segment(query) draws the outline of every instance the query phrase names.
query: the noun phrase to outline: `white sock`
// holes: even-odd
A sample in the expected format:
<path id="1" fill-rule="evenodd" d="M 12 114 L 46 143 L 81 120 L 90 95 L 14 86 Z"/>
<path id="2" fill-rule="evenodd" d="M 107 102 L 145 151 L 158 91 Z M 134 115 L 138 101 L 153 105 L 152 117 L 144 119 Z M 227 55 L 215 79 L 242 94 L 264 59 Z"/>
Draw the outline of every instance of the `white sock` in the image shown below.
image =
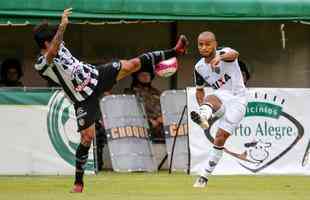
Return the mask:
<path id="1" fill-rule="evenodd" d="M 204 169 L 204 170 L 201 174 L 201 176 L 206 177 L 206 178 L 211 175 L 215 168 L 218 163 L 222 157 L 223 153 L 223 147 L 221 147 L 213 146 L 212 150 L 211 151 L 207 161 L 207 165 Z"/>
<path id="2" fill-rule="evenodd" d="M 211 118 L 209 117 L 211 117 L 213 112 L 212 105 L 208 104 L 204 104 L 199 107 L 199 112 L 200 116 L 207 120 Z"/>
<path id="3" fill-rule="evenodd" d="M 225 108 L 223 104 L 222 104 L 218 110 L 213 113 L 212 117 L 218 117 L 218 118 L 222 117 L 225 113 Z"/>

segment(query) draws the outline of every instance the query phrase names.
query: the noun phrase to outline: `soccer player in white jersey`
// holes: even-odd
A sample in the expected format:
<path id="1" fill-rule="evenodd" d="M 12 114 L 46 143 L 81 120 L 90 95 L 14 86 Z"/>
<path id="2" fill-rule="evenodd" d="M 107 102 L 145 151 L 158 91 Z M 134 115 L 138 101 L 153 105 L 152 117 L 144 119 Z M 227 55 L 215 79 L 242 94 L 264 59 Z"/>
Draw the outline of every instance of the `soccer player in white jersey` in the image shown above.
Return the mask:
<path id="1" fill-rule="evenodd" d="M 95 121 L 100 118 L 99 100 L 103 93 L 110 90 L 117 81 L 125 77 L 142 68 L 147 68 L 151 70 L 155 70 L 156 64 L 163 60 L 186 54 L 187 42 L 186 36 L 181 35 L 175 47 L 167 50 L 145 53 L 138 57 L 128 60 L 120 60 L 109 63 L 102 66 L 95 66 L 84 63 L 75 58 L 65 46 L 63 40 L 63 36 L 69 22 L 68 16 L 72 13 L 71 9 L 66 9 L 63 13 L 60 24 L 55 32 L 47 23 L 43 23 L 34 28 L 34 38 L 40 50 L 40 54 L 34 68 L 45 78 L 51 79 L 62 87 L 65 93 L 74 105 L 77 120 L 78 130 L 81 134 L 81 141 L 76 151 L 76 161 L 75 180 L 72 192 L 79 193 L 83 191 L 84 185 L 83 179 L 84 173 L 84 167 L 87 161 L 90 146 L 95 134 Z"/>
<path id="2" fill-rule="evenodd" d="M 230 48 L 223 48 L 217 51 L 217 43 L 215 35 L 211 32 L 206 31 L 201 33 L 198 37 L 198 50 L 202 57 L 195 66 L 195 71 L 194 71 L 196 86 L 196 98 L 199 105 L 199 112 L 191 111 L 191 119 L 205 129 L 209 128 L 208 120 L 212 117 L 219 117 L 218 128 L 214 141 L 213 147 L 210 152 L 207 163 L 200 175 L 197 179 L 193 186 L 196 187 L 206 187 L 209 178 L 222 156 L 225 142 L 232 133 L 244 116 L 246 111 L 247 99 L 247 93 L 240 68 L 238 64 L 238 58 L 239 54 L 237 51 Z M 205 95 L 204 88 L 207 85 L 213 88 L 213 92 Z"/>

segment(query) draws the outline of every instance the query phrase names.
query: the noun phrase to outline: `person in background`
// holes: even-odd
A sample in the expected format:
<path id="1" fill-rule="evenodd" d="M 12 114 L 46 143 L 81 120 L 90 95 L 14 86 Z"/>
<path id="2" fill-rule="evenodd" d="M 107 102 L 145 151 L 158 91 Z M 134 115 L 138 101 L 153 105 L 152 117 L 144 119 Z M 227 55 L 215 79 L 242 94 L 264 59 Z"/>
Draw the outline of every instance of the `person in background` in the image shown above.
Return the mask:
<path id="1" fill-rule="evenodd" d="M 21 64 L 19 60 L 14 58 L 10 58 L 5 60 L 4 60 L 1 66 L 1 81 L 0 86 L 7 87 L 23 87 L 23 83 L 19 80 L 22 78 L 23 74 L 22 68 Z"/>
<path id="2" fill-rule="evenodd" d="M 124 93 L 129 94 L 133 94 L 137 96 L 138 100 L 143 103 L 146 113 L 150 127 L 150 132 L 153 143 L 154 142 L 164 143 L 164 138 L 163 123 L 161 110 L 160 99 L 161 91 L 156 88 L 152 85 L 152 81 L 155 76 L 153 72 L 149 70 L 140 70 L 132 74 L 132 83 L 130 89 L 125 89 Z"/>

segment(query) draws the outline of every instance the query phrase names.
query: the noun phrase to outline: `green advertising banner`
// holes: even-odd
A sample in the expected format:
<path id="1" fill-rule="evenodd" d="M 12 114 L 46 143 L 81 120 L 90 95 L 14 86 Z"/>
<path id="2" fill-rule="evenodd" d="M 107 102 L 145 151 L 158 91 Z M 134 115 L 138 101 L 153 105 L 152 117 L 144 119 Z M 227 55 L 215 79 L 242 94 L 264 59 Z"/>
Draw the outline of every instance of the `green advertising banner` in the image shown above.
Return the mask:
<path id="1" fill-rule="evenodd" d="M 77 128 L 73 106 L 65 97 L 63 92 L 59 90 L 43 89 L 14 89 L 12 90 L 0 90 L 0 119 L 1 123 L 0 132 L 10 134 L 3 134 L 3 138 L 0 142 L 0 146 L 4 152 L 8 152 L 7 156 L 3 157 L 0 169 L 0 174 L 73 174 L 75 163 L 75 152 L 78 145 L 80 137 Z M 90 151 L 89 159 L 85 169 L 91 172 L 94 172 L 94 166 L 93 153 Z"/>

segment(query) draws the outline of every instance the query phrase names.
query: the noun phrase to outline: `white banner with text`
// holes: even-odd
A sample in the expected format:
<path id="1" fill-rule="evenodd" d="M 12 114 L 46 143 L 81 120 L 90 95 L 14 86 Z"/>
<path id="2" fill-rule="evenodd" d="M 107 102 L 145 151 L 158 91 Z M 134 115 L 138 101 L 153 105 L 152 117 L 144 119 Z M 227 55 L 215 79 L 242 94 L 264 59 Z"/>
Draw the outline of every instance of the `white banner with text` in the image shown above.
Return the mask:
<path id="1" fill-rule="evenodd" d="M 215 169 L 214 174 L 222 175 L 227 174 L 305 174 L 310 175 L 309 150 L 310 132 L 310 109 L 309 105 L 310 99 L 310 89 L 288 89 L 266 88 L 249 88 L 250 97 L 248 102 L 246 114 L 244 118 L 226 143 L 224 156 Z M 217 121 L 212 121 L 209 129 L 204 131 L 188 117 L 188 122 L 191 159 L 191 172 L 195 174 L 204 169 L 204 164 L 205 163 L 217 130 Z M 195 95 L 195 88 L 187 88 L 187 94 L 188 114 L 193 110 L 198 111 L 198 106 Z M 206 88 L 206 95 L 212 94 L 212 89 Z"/>

